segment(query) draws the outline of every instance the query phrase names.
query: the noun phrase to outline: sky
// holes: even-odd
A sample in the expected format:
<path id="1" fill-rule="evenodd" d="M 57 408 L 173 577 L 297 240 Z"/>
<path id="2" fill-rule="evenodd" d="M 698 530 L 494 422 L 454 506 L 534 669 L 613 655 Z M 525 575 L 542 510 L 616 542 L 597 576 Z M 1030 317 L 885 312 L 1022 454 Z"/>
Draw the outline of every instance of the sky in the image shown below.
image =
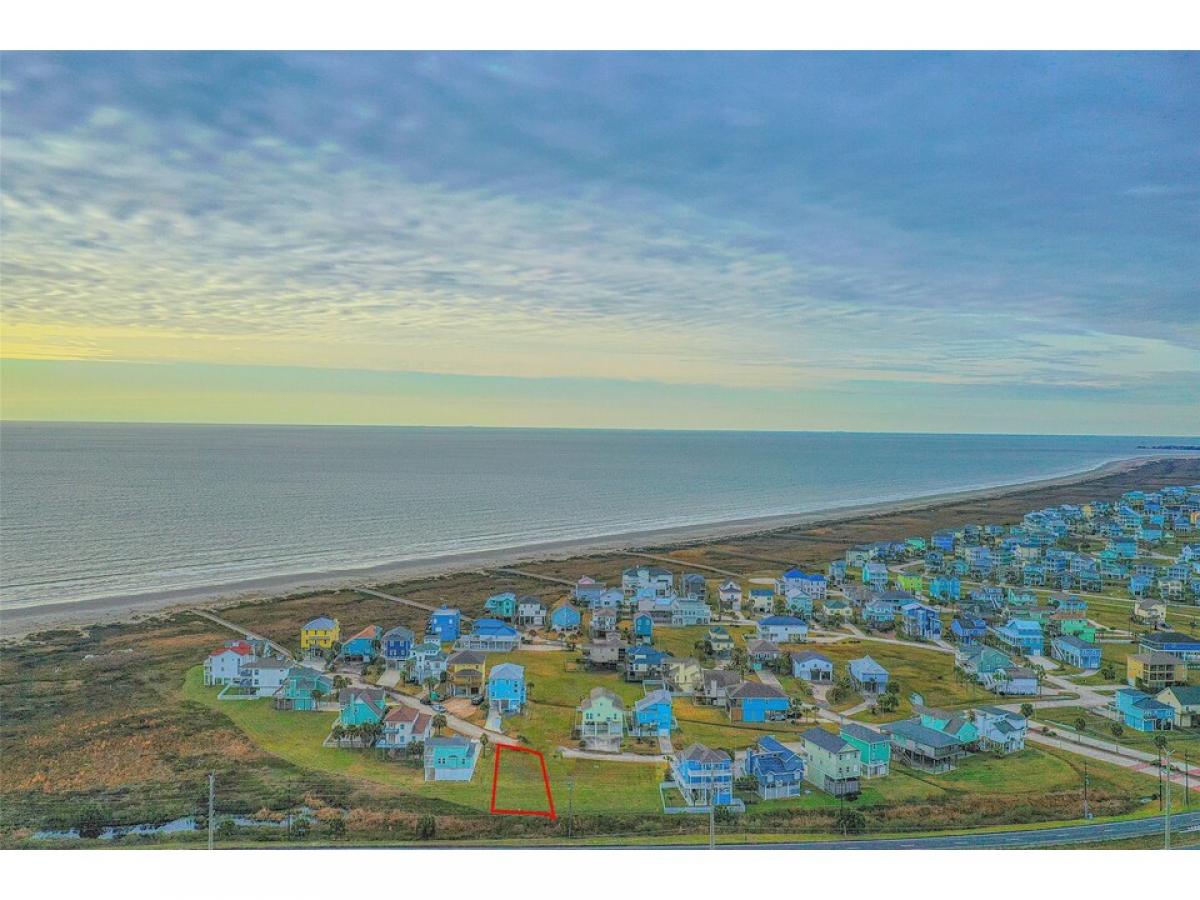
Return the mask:
<path id="1" fill-rule="evenodd" d="M 0 416 L 6 419 L 1137 434 L 1200 434 L 1200 54 L 563 53 L 7 54 L 0 70 Z"/>

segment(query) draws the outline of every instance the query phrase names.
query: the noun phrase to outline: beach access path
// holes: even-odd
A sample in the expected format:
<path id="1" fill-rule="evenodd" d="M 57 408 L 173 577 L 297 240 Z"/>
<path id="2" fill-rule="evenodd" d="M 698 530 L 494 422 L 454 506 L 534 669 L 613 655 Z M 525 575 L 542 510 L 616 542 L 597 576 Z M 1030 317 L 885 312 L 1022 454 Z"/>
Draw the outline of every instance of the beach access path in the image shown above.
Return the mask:
<path id="1" fill-rule="evenodd" d="M 241 625 L 239 625 L 205 610 L 194 609 L 190 611 L 199 617 L 206 619 L 242 635 L 249 640 L 264 642 L 285 658 L 289 660 L 293 658 L 291 652 L 281 645 L 262 636 Z"/>
<path id="2" fill-rule="evenodd" d="M 495 568 L 490 570 L 493 573 L 499 574 L 512 575 L 525 578 L 574 588 L 575 584 L 568 580 L 512 568 Z"/>
<path id="3" fill-rule="evenodd" d="M 430 612 L 436 611 L 437 607 L 429 604 L 422 603 L 373 589 L 365 588 L 356 588 L 355 590 L 359 593 L 365 594 L 379 598 L 388 600 L 419 609 Z M 462 620 L 470 621 L 472 617 L 465 614 L 459 613 Z"/>

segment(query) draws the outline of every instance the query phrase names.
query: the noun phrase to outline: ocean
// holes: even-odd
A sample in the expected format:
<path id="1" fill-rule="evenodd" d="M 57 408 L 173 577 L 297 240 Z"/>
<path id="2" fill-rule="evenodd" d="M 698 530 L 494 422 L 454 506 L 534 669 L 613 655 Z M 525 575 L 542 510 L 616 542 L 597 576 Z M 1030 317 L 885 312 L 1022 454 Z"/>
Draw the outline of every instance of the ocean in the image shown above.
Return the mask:
<path id="1" fill-rule="evenodd" d="M 677 526 L 815 511 L 1069 474 L 1140 452 L 1137 445 L 1170 442 L 1170 438 L 918 435 L 837 433 L 681 432 L 439 428 L 58 424 L 8 422 L 0 426 L 0 597 L 7 608 L 221 585 L 252 579 L 369 567 L 400 561 Z"/>

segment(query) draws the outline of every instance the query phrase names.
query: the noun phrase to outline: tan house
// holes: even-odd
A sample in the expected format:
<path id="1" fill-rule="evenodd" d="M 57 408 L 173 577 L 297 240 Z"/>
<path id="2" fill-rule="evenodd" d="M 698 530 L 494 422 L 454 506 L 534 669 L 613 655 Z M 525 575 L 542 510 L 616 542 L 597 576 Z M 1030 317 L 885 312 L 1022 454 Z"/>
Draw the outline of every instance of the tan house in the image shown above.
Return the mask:
<path id="1" fill-rule="evenodd" d="M 1170 706 L 1175 710 L 1174 723 L 1175 728 L 1190 728 L 1200 726 L 1200 686 L 1169 686 L 1156 695 L 1157 700 Z"/>
<path id="2" fill-rule="evenodd" d="M 696 694 L 701 692 L 703 687 L 703 670 L 699 662 L 693 657 L 679 659 L 671 657 L 665 661 L 665 680 L 673 694 Z"/>
<path id="3" fill-rule="evenodd" d="M 1133 609 L 1133 619 L 1142 624 L 1154 627 L 1165 624 L 1167 611 L 1167 607 L 1164 601 L 1156 599 L 1145 599 L 1136 603 Z"/>

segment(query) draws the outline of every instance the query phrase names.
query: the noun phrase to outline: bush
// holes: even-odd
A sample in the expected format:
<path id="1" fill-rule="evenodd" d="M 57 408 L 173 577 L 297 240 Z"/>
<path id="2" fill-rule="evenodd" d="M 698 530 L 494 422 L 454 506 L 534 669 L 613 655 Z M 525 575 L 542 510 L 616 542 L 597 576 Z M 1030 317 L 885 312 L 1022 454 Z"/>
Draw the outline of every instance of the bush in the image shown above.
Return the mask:
<path id="1" fill-rule="evenodd" d="M 112 816 L 108 809 L 97 803 L 90 803 L 81 809 L 76 825 L 81 838 L 92 839 L 98 838 L 105 828 L 113 824 Z"/>
<path id="2" fill-rule="evenodd" d="M 866 817 L 860 810 L 849 808 L 841 808 L 835 818 L 835 823 L 838 829 L 845 835 L 860 834 L 866 829 Z"/>
<path id="3" fill-rule="evenodd" d="M 421 840 L 430 840 L 434 838 L 436 831 L 436 819 L 431 815 L 425 814 L 419 819 L 417 825 L 417 837 Z"/>

